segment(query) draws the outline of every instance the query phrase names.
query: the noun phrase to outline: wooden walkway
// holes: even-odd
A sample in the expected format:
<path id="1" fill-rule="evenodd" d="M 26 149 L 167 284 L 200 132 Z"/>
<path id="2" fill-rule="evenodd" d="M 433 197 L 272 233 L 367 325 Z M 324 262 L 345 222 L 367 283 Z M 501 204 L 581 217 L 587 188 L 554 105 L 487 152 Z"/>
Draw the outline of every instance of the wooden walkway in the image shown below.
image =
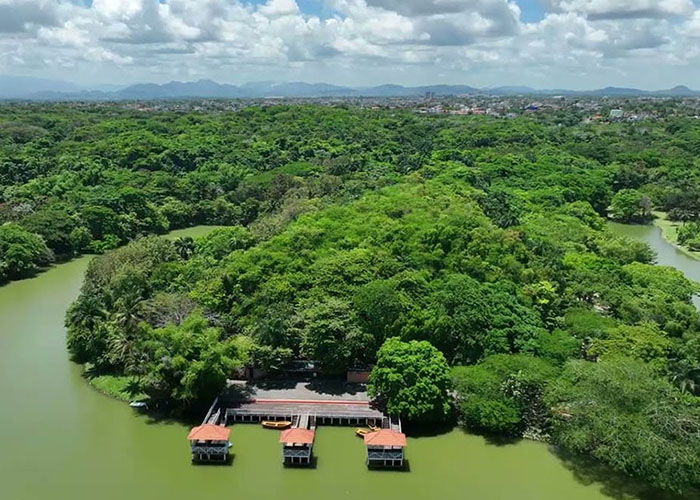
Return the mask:
<path id="1" fill-rule="evenodd" d="M 255 401 L 233 404 L 227 407 L 222 414 L 225 422 L 257 422 L 265 420 L 291 420 L 298 415 L 313 415 L 316 425 L 376 425 L 383 420 L 385 414 L 373 407 L 367 402 L 351 402 L 298 400 L 255 400 Z"/>
<path id="2" fill-rule="evenodd" d="M 278 381 L 273 384 L 233 384 L 225 394 L 215 400 L 207 413 L 203 423 L 212 423 L 226 425 L 233 423 L 271 421 L 290 421 L 301 428 L 309 428 L 297 424 L 297 419 L 307 416 L 313 419 L 314 426 L 320 425 L 376 426 L 395 429 L 391 421 L 379 408 L 375 407 L 361 386 L 335 383 L 317 383 L 316 387 L 307 383 L 288 381 Z"/>

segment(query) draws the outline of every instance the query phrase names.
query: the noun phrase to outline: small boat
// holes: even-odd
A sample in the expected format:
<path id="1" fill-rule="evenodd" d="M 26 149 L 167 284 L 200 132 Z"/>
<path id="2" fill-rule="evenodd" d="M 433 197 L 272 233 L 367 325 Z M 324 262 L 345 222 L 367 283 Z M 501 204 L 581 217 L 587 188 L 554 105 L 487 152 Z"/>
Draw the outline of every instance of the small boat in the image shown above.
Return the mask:
<path id="1" fill-rule="evenodd" d="M 263 421 L 262 424 L 263 427 L 271 429 L 285 429 L 291 426 L 293 422 L 287 421 Z"/>
<path id="2" fill-rule="evenodd" d="M 148 408 L 148 406 L 146 402 L 140 401 L 133 401 L 129 403 L 129 406 L 133 408 L 146 409 Z"/>
<path id="3" fill-rule="evenodd" d="M 380 430 L 380 427 L 379 427 L 375 425 L 369 425 L 369 428 L 372 432 L 376 432 Z"/>
<path id="4" fill-rule="evenodd" d="M 371 433 L 372 431 L 371 429 L 363 428 L 356 428 L 355 433 L 358 437 L 363 437 L 367 434 Z"/>

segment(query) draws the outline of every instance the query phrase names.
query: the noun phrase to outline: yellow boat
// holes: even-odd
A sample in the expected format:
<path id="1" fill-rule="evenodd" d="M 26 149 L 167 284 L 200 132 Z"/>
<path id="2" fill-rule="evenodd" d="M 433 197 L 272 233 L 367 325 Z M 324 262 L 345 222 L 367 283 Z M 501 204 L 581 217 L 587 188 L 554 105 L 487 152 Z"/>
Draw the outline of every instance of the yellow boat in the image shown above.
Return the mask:
<path id="1" fill-rule="evenodd" d="M 273 429 L 285 429 L 291 426 L 293 422 L 287 421 L 262 421 L 262 426 L 266 428 Z"/>
<path id="2" fill-rule="evenodd" d="M 380 430 L 380 427 L 373 425 L 369 425 L 369 429 L 373 432 L 376 432 Z"/>
<path id="3" fill-rule="evenodd" d="M 370 429 L 364 428 L 356 428 L 355 432 L 357 436 L 361 437 L 372 432 Z"/>

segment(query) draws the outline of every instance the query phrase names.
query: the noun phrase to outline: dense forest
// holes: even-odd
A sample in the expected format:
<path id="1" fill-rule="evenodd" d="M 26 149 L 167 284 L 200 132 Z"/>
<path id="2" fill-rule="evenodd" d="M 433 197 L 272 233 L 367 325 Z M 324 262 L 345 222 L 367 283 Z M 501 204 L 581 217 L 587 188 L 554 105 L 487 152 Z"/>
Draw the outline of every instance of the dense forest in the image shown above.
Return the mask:
<path id="1" fill-rule="evenodd" d="M 105 254 L 91 261 L 81 294 L 67 314 L 68 345 L 77 362 L 89 364 L 91 374 L 128 375 L 136 391 L 181 408 L 216 395 L 237 367 L 254 365 L 275 374 L 293 359 L 314 359 L 330 377 L 353 367 L 373 365 L 370 392 L 386 401 L 388 411 L 414 423 L 456 419 L 471 431 L 541 439 L 597 459 L 660 488 L 681 492 L 700 487 L 700 314 L 690 301 L 700 288 L 675 270 L 654 265 L 655 254 L 645 245 L 612 235 L 605 218 L 645 223 L 657 209 L 682 222 L 688 246 L 700 240 L 700 121 L 682 118 L 636 123 L 583 123 L 561 114 L 534 114 L 513 118 L 419 116 L 406 111 L 294 106 L 251 108 L 233 113 L 149 113 L 110 108 L 28 105 L 4 107 L 0 124 L 0 281 L 26 277 L 56 260 L 85 252 Z M 195 224 L 226 225 L 203 238 L 170 240 L 147 235 Z"/>

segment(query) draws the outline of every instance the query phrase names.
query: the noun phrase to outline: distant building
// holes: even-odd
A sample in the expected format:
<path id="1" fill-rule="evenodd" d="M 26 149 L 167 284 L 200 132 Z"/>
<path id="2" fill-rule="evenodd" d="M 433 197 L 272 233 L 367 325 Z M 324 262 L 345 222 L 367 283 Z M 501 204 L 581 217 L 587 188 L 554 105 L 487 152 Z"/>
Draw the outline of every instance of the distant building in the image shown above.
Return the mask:
<path id="1" fill-rule="evenodd" d="M 610 111 L 609 118 L 612 119 L 620 119 L 624 117 L 624 111 L 621 109 L 614 109 Z"/>

